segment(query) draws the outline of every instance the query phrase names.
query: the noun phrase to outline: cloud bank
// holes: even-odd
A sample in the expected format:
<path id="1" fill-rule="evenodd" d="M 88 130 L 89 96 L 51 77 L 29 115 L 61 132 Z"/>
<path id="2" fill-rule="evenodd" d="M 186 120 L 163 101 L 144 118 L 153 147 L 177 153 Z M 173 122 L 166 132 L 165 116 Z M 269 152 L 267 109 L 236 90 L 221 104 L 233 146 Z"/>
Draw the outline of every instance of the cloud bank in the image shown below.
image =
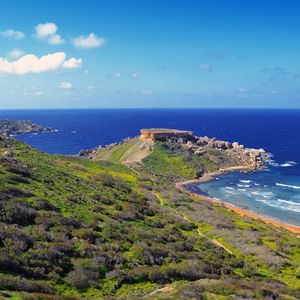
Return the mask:
<path id="1" fill-rule="evenodd" d="M 9 61 L 6 59 L 0 57 L 0 73 L 6 74 L 21 75 L 33 73 L 46 73 L 44 72 L 54 71 L 62 69 L 74 69 L 79 68 L 82 64 L 82 59 L 78 59 L 73 57 L 67 60 L 65 52 L 58 52 L 50 54 L 44 56 L 38 57 L 32 54 L 28 54 L 23 56 L 17 60 L 13 61 Z"/>

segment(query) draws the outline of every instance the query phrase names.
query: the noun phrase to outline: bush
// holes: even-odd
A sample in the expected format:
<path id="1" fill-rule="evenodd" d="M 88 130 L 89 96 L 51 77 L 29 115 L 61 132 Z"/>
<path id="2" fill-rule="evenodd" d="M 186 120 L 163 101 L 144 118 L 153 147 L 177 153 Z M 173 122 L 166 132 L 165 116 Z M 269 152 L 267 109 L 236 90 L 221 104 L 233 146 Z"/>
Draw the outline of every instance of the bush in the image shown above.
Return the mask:
<path id="1" fill-rule="evenodd" d="M 66 282 L 74 288 L 81 290 L 90 287 L 95 287 L 100 276 L 99 271 L 99 267 L 95 266 L 93 262 L 87 262 L 84 264 L 80 264 L 75 266 L 74 270 L 69 273 L 66 278 Z"/>
<path id="2" fill-rule="evenodd" d="M 1 203 L 0 220 L 5 221 L 3 222 L 13 223 L 21 225 L 27 225 L 34 224 L 34 220 L 36 216 L 36 212 L 35 209 L 34 209 L 24 202 L 15 200 L 9 200 L 9 201 L 5 203 L 6 204 Z"/>
<path id="3" fill-rule="evenodd" d="M 10 277 L 4 276 L 6 277 L 0 277 L 0 289 L 23 291 L 31 292 L 48 293 L 54 293 L 54 288 L 50 285 L 46 283 L 42 282 L 36 282 L 28 280 L 24 278 L 18 277 Z"/>
<path id="4" fill-rule="evenodd" d="M 7 171 L 15 174 L 22 175 L 24 177 L 26 177 L 31 178 L 32 176 L 31 170 L 25 167 L 21 166 L 11 166 L 6 169 Z"/>

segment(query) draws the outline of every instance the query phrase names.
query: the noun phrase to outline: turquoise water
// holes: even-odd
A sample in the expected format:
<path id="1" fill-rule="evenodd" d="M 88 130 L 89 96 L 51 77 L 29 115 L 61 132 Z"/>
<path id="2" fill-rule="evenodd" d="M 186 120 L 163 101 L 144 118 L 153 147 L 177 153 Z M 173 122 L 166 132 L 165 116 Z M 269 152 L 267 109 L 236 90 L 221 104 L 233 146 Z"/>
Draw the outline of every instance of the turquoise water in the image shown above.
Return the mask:
<path id="1" fill-rule="evenodd" d="M 189 185 L 188 189 L 196 193 L 203 194 L 224 202 L 230 203 L 245 209 L 253 211 L 265 216 L 288 223 L 300 226 L 300 190 L 299 177 L 290 175 L 281 175 L 281 168 L 295 168 L 295 162 L 288 162 L 288 163 L 276 166 L 272 166 L 266 171 L 249 174 L 237 172 L 233 172 L 225 175 L 215 177 L 215 179 L 208 182 Z"/>

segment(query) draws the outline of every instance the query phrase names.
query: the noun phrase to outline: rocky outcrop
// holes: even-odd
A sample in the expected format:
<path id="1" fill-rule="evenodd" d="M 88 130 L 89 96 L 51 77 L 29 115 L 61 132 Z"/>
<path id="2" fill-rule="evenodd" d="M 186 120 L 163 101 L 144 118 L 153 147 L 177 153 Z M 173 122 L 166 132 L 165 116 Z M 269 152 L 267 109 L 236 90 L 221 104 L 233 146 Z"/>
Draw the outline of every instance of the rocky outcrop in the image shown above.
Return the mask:
<path id="1" fill-rule="evenodd" d="M 141 142 L 148 143 L 150 148 L 157 142 L 163 142 L 175 149 L 180 149 L 188 152 L 194 156 L 216 157 L 220 157 L 220 167 L 232 166 L 233 165 L 246 166 L 250 170 L 254 170 L 262 168 L 264 165 L 264 161 L 266 158 L 266 152 L 262 149 L 254 149 L 246 148 L 237 142 L 230 143 L 226 141 L 218 140 L 215 138 L 210 138 L 206 136 L 202 137 L 195 136 L 191 131 L 178 130 L 172 129 L 142 129 L 140 138 L 133 138 Z M 104 146 L 99 146 L 93 149 L 83 150 L 78 154 L 92 160 L 93 159 L 97 158 L 97 154 L 103 150 L 107 150 L 114 149 L 114 147 L 119 146 L 129 141 L 132 141 L 132 138 L 126 138 L 118 143 L 114 143 Z M 135 151 L 135 155 L 137 155 L 137 151 Z M 149 154 L 152 151 L 148 151 Z"/>
<path id="2" fill-rule="evenodd" d="M 28 120 L 0 120 L 0 134 L 2 134 L 6 136 L 14 135 L 24 133 L 31 133 L 48 132 L 53 131 L 53 129 L 48 127 L 44 127 L 36 124 Z"/>
<path id="3" fill-rule="evenodd" d="M 211 151 L 217 150 L 227 155 L 226 156 L 228 161 L 236 161 L 240 165 L 246 165 L 250 168 L 257 169 L 264 167 L 264 162 L 267 158 L 267 154 L 264 149 L 259 149 L 245 148 L 245 146 L 240 144 L 236 142 L 231 143 L 226 141 L 218 140 L 215 138 L 210 138 L 206 136 L 203 137 L 191 136 L 191 138 L 187 141 L 179 137 L 177 140 L 167 140 L 168 143 L 172 144 L 173 147 L 179 147 L 184 149 L 197 156 L 201 156 L 206 155 Z"/>
<path id="4" fill-rule="evenodd" d="M 191 131 L 172 129 L 160 128 L 154 129 L 156 128 L 153 128 L 149 129 L 141 129 L 140 131 L 141 135 L 140 138 L 145 141 L 153 141 L 151 142 L 159 141 L 176 140 L 180 138 L 187 141 L 191 139 L 193 136 L 193 132 Z"/>

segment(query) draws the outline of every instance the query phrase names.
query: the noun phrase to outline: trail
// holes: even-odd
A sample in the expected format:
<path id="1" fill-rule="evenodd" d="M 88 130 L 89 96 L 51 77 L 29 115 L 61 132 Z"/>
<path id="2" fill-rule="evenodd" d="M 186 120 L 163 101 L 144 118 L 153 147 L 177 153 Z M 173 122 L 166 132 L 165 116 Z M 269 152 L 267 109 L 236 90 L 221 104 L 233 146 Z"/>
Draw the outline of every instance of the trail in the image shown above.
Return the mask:
<path id="1" fill-rule="evenodd" d="M 197 226 L 197 232 L 200 237 L 204 237 L 205 238 L 210 242 L 217 247 L 221 248 L 231 255 L 234 255 L 232 251 L 219 241 L 215 239 L 213 239 L 206 235 L 202 232 L 201 231 L 198 225 L 185 213 L 178 210 L 174 210 L 178 213 L 188 222 L 192 223 Z M 166 204 L 166 202 L 158 193 L 154 192 L 153 193 L 159 201 L 161 206 Z"/>

